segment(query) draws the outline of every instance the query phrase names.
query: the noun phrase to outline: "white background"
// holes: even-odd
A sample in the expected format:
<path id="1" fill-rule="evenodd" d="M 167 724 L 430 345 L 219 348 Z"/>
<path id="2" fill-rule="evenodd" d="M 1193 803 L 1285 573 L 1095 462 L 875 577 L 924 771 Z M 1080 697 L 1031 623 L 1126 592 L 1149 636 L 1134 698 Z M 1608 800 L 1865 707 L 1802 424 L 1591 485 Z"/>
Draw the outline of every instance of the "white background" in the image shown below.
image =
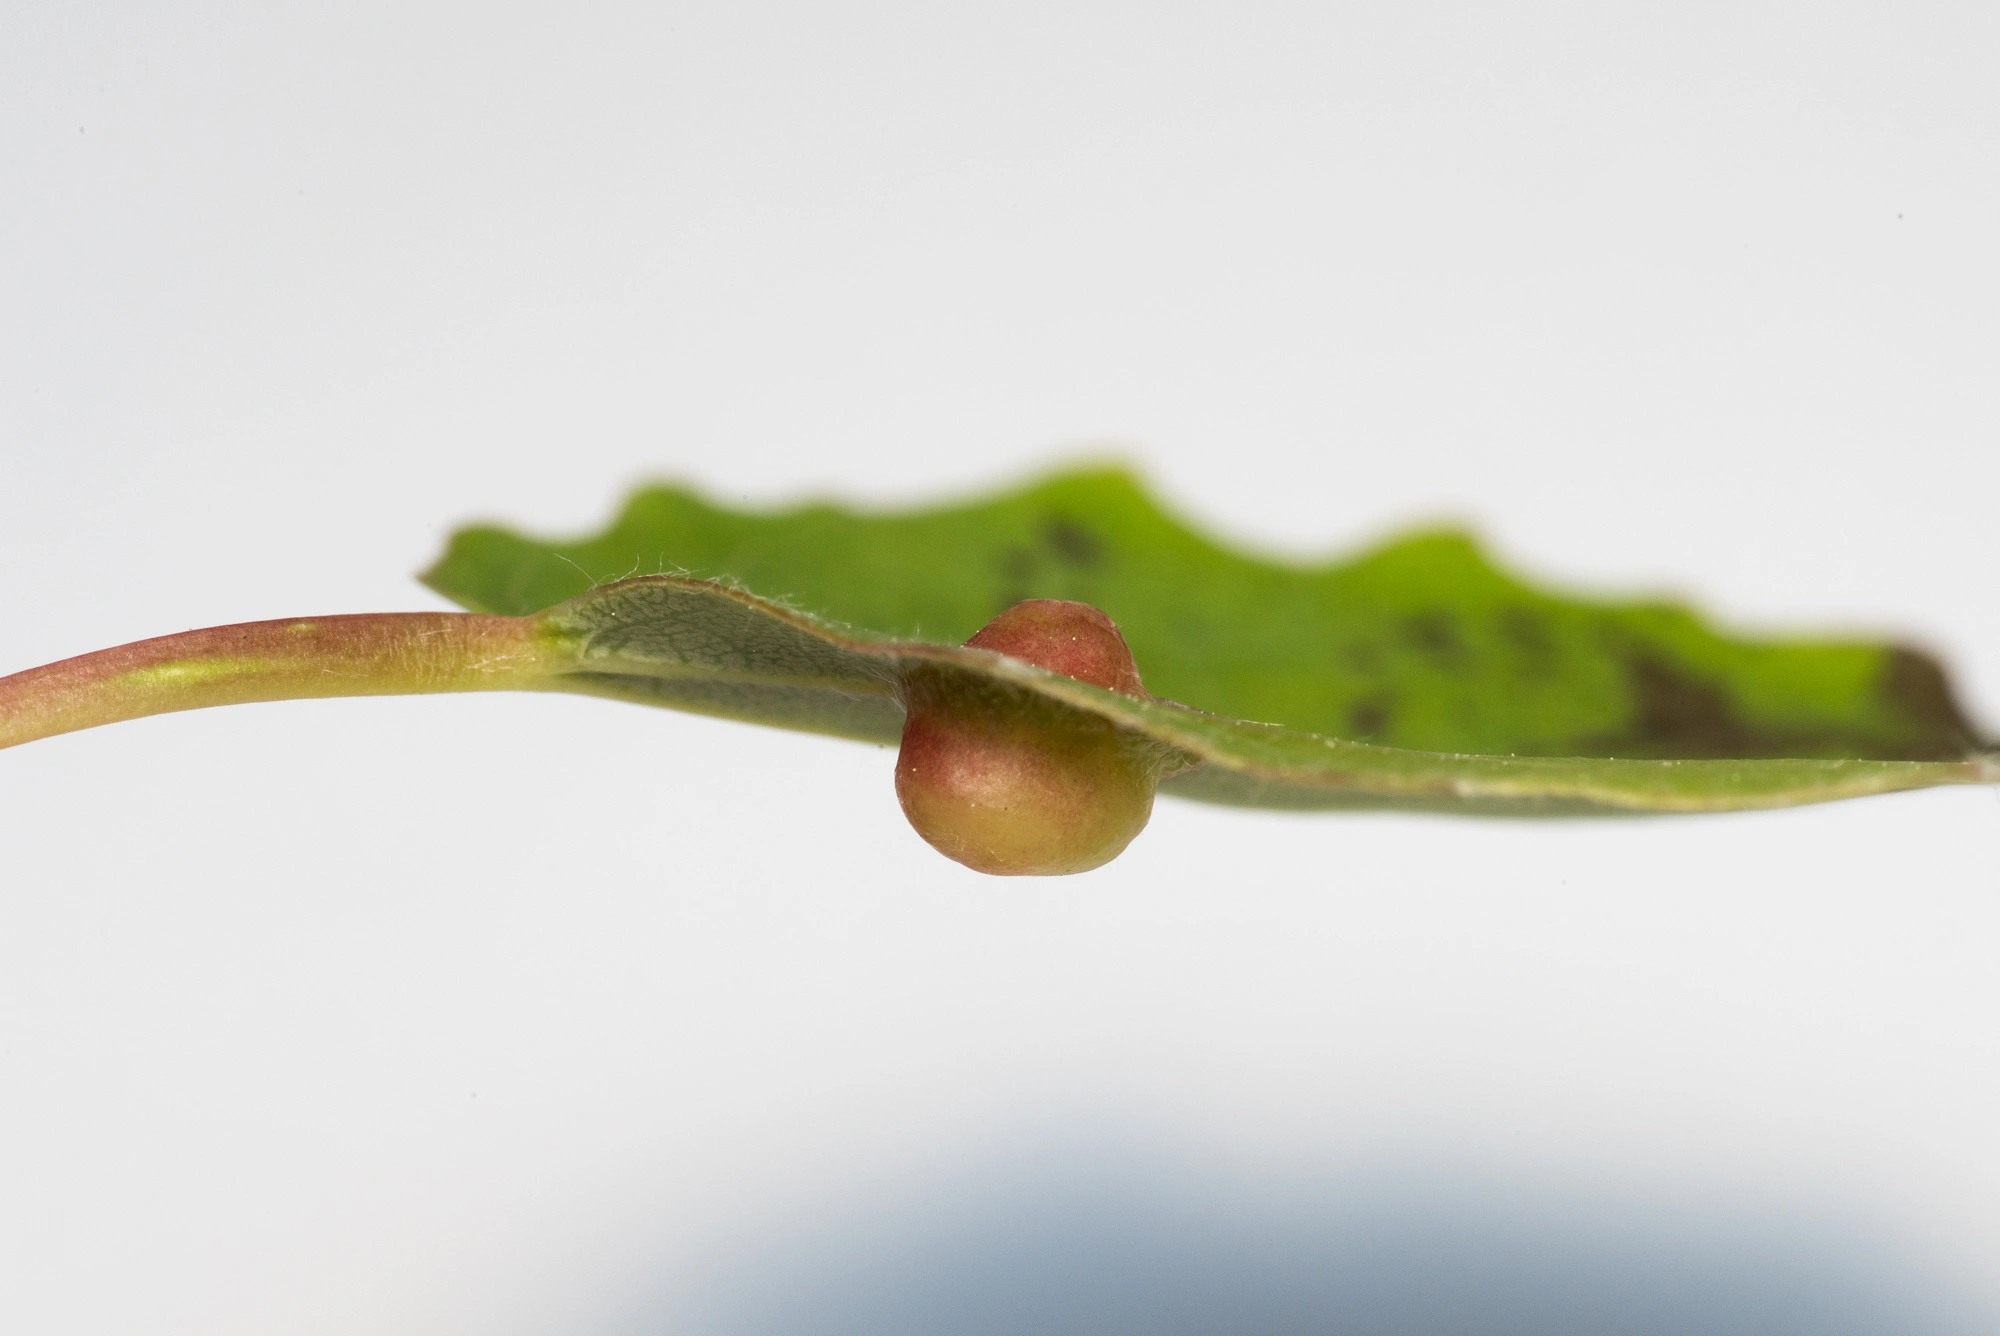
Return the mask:
<path id="1" fill-rule="evenodd" d="M 442 605 L 412 580 L 456 522 L 492 517 L 552 535 L 594 527 L 634 481 L 664 476 L 758 505 L 827 494 L 878 505 L 957 497 L 1083 454 L 1135 460 L 1179 513 L 1245 547 L 1328 558 L 1418 518 L 1468 519 L 1518 571 L 1573 589 L 1688 593 L 1732 624 L 1891 632 L 1943 652 L 1974 711 L 2000 724 L 1994 444 L 2000 421 L 2000 12 L 1981 4 L 1040 6 L 636 6 L 554 16 L 485 7 L 11 4 L 0 22 L 0 672 L 197 624 Z M 1174 1299 L 1172 1265 L 1126 1274 L 1169 1198 L 1224 1313 L 1343 1263 L 1310 1220 L 1410 1213 L 1384 1273 L 1468 1298 L 1457 1332 L 1515 1331 L 1493 1274 L 1541 1275 L 1539 1330 L 1568 1332 L 1572 1282 L 1666 1330 L 1904 1331 L 2000 1310 L 2000 806 L 1987 791 L 1936 792 L 1774 815 L 1575 827 L 1233 812 L 1172 802 L 1112 868 L 1060 882 L 986 881 L 938 858 L 899 819 L 885 751 L 581 699 L 494 696 L 270 705 L 150 719 L 0 755 L 0 1329 L 41 1333 L 563 1333 L 975 1329 Z M 1320 1259 L 1277 1281 L 1201 1242 L 1286 1238 Z M 1744 1263 L 1660 1270 L 1656 1235 Z M 1581 1238 L 1635 1238 L 1636 1269 L 1597 1263 Z M 967 1257 L 1006 1262 L 988 1292 Z"/>

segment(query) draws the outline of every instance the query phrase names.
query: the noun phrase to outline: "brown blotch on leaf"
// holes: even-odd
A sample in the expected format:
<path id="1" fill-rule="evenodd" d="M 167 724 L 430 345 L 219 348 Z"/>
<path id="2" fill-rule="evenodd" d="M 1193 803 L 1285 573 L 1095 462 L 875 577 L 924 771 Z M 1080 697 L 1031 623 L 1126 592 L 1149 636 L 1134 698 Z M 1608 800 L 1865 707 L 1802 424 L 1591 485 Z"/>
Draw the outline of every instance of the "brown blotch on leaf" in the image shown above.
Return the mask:
<path id="1" fill-rule="evenodd" d="M 1663 660 L 1640 652 L 1624 656 L 1623 666 L 1634 697 L 1635 716 L 1626 734 L 1628 752 L 1684 758 L 1738 758 L 1770 754 L 1769 741 L 1744 724 L 1723 689 L 1682 672 Z"/>
<path id="2" fill-rule="evenodd" d="M 1392 717 L 1393 702 L 1385 695 L 1375 695 L 1354 703 L 1347 712 L 1352 738 L 1359 741 L 1373 741 L 1379 738 L 1389 726 Z"/>
<path id="3" fill-rule="evenodd" d="M 1044 524 L 1041 535 L 1043 543 L 1060 560 L 1070 565 L 1086 569 L 1096 567 L 1103 558 L 1103 545 L 1096 535 L 1077 521 L 1064 516 L 1053 516 Z"/>
<path id="4" fill-rule="evenodd" d="M 1462 665 L 1466 649 L 1460 630 L 1457 615 L 1449 609 L 1433 608 L 1406 617 L 1402 623 L 1402 632 L 1406 641 L 1444 668 L 1453 669 Z"/>
<path id="5" fill-rule="evenodd" d="M 1962 759 L 1979 747 L 1976 733 L 1955 702 L 1942 669 L 1927 656 L 1904 648 L 1886 652 L 1876 691 L 1894 722 L 1888 727 L 1845 726 L 1832 722 L 1820 727 L 1764 728 L 1745 720 L 1724 688 L 1678 668 L 1661 656 L 1629 644 L 1618 653 L 1633 698 L 1633 721 L 1620 732 L 1575 739 L 1574 746 L 1580 754 L 1686 759 L 1730 759 L 1820 757 L 1915 761 Z"/>
<path id="6" fill-rule="evenodd" d="M 1906 647 L 1894 647 L 1887 653 L 1876 691 L 1882 700 L 1912 724 L 1912 735 L 1906 759 L 1958 759 L 1981 747 L 1978 734 L 1957 703 L 1943 668 L 1930 656 Z"/>

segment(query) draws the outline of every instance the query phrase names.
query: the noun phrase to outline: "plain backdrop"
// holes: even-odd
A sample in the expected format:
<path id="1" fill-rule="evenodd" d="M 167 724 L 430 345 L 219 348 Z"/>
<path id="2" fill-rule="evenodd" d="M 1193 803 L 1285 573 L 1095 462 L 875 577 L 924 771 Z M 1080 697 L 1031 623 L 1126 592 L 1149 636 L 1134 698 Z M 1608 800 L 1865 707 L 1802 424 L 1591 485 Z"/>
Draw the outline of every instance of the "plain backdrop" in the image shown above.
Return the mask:
<path id="1" fill-rule="evenodd" d="M 0 22 L 0 672 L 186 627 L 273 617 L 444 606 L 412 579 L 458 522 L 496 518 L 547 535 L 587 532 L 640 479 L 673 478 L 760 507 L 825 496 L 884 507 L 966 496 L 1078 457 L 1132 460 L 1176 512 L 1235 545 L 1294 560 L 1330 559 L 1419 519 L 1471 522 L 1513 570 L 1573 591 L 1688 595 L 1732 627 L 1889 633 L 1940 652 L 1975 713 L 2000 726 L 1994 482 L 2000 479 L 2000 9 L 1974 4 L 1068 4 L 1052 5 L 10 4 Z M 295 703 L 156 717 L 0 755 L 0 1329 L 40 1333 L 1177 1332 L 1937 1331 L 2000 1313 L 2000 802 L 1988 791 L 1940 791 L 1776 814 L 1577 826 L 1239 812 L 1170 802 L 1116 865 L 1073 880 L 987 881 L 937 857 L 901 821 L 887 751 L 583 699 L 502 696 Z"/>

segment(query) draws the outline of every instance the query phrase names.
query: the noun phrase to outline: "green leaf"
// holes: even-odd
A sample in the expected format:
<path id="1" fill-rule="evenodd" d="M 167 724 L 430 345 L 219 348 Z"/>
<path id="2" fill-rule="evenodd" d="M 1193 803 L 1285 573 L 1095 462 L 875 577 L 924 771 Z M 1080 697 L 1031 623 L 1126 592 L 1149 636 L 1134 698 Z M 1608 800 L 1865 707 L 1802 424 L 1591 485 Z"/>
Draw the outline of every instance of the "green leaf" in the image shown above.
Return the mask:
<path id="1" fill-rule="evenodd" d="M 520 615 L 540 611 L 621 577 L 662 572 L 727 581 L 869 635 L 958 644 L 1011 603 L 1030 597 L 1073 599 L 1101 607 L 1120 624 L 1152 692 L 1215 714 L 1407 750 L 1521 757 L 1961 760 L 1980 745 L 1935 662 L 1908 648 L 1859 641 L 1727 639 L 1677 604 L 1585 602 L 1536 589 L 1495 568 L 1465 533 L 1416 532 L 1342 563 L 1284 566 L 1226 550 L 1163 512 L 1125 471 L 1096 469 L 1061 474 L 1016 492 L 964 505 L 882 515 L 819 504 L 772 512 L 731 511 L 678 487 L 640 491 L 603 535 L 568 544 L 539 541 L 487 526 L 460 531 L 424 580 L 468 609 Z"/>
<path id="2" fill-rule="evenodd" d="M 902 641 L 834 626 L 727 584 L 659 575 L 605 585 L 538 616 L 538 637 L 558 670 L 546 686 L 893 745 L 902 729 L 899 683 L 917 665 L 940 665 L 1007 690 L 1031 692 L 1108 719 L 1146 737 L 1165 752 L 1165 790 L 1195 799 L 1238 805 L 1311 809 L 1387 807 L 1497 814 L 1577 814 L 1602 811 L 1698 812 L 1775 807 L 1946 784 L 1992 782 L 2000 773 L 1984 757 L 1922 762 L 1856 759 L 1664 760 L 1482 756 L 1429 753 L 1351 742 L 1111 692 L 980 649 Z"/>
<path id="3" fill-rule="evenodd" d="M 1073 473 L 986 503 L 898 516 L 864 516 L 826 505 L 767 515 L 733 513 L 671 488 L 641 493 L 606 536 L 569 546 L 539 543 L 490 528 L 462 532 L 426 579 L 474 612 L 365 614 L 208 628 L 125 645 L 0 678 L 0 747 L 148 714 L 265 699 L 482 690 L 578 692 L 883 743 L 899 741 L 906 693 L 919 679 L 966 703 L 1024 695 L 1118 725 L 1121 750 L 1173 793 L 1219 803 L 1302 808 L 1391 807 L 1513 814 L 1711 811 L 1774 807 L 1929 786 L 2000 781 L 2000 759 L 1980 754 L 1935 665 L 1906 650 L 1864 643 L 1745 642 L 1722 638 L 1676 606 L 1590 604 L 1538 592 L 1493 569 L 1462 534 L 1420 533 L 1341 565 L 1293 569 L 1229 553 L 1163 515 L 1123 473 Z M 1030 596 L 1096 603 L 1121 622 L 1153 696 L 1111 692 L 960 641 L 1005 607 Z M 1370 733 L 1399 747 L 1339 736 Z"/>

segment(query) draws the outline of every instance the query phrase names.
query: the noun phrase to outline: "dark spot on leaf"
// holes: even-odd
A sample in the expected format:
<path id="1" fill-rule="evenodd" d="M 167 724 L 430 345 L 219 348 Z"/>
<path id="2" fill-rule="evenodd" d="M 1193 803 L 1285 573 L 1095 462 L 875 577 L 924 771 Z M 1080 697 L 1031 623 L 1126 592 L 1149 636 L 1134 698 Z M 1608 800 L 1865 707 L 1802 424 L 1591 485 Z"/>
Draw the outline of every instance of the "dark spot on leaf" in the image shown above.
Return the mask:
<path id="1" fill-rule="evenodd" d="M 1973 727 L 1960 710 L 1941 665 L 1927 655 L 1901 646 L 1888 650 L 1876 691 L 1886 704 L 1911 725 L 1911 759 L 1953 759 L 1964 756 L 1978 745 Z"/>
<path id="2" fill-rule="evenodd" d="M 1021 545 L 1010 545 L 1002 550 L 996 562 L 1003 579 L 1014 584 L 1025 584 L 1031 579 L 1035 564 L 1035 555 L 1031 549 Z"/>
<path id="3" fill-rule="evenodd" d="M 1060 560 L 1067 564 L 1087 569 L 1097 566 L 1103 558 L 1103 545 L 1100 539 L 1088 529 L 1072 519 L 1062 516 L 1054 516 L 1044 524 L 1041 534 L 1042 542 Z"/>
<path id="4" fill-rule="evenodd" d="M 1716 685 L 1691 676 L 1659 658 L 1638 651 L 1624 658 L 1623 664 L 1634 698 L 1635 716 L 1627 734 L 1644 754 L 1658 756 L 1731 758 L 1766 754 L 1763 741 L 1741 721 L 1726 693 Z"/>
<path id="5" fill-rule="evenodd" d="M 1862 729 L 1836 724 L 1822 727 L 1766 728 L 1744 720 L 1725 688 L 1690 673 L 1645 647 L 1629 645 L 1615 649 L 1633 695 L 1634 717 L 1620 733 L 1575 739 L 1574 748 L 1579 754 L 1686 759 L 1738 759 L 1798 757 L 1847 757 L 1882 760 L 1947 760 L 1963 758 L 1974 745 L 1974 734 L 1952 697 L 1942 671 L 1927 657 L 1907 649 L 1887 652 L 1878 693 L 1902 719 L 1903 727 Z"/>
<path id="6" fill-rule="evenodd" d="M 1448 609 L 1434 608 L 1411 615 L 1403 620 L 1402 633 L 1407 642 L 1446 669 L 1461 667 L 1466 651 L 1456 615 Z"/>
<path id="7" fill-rule="evenodd" d="M 1372 741 L 1380 737 L 1387 729 L 1393 716 L 1393 702 L 1387 695 L 1377 694 L 1358 701 L 1350 707 L 1348 714 L 1350 734 L 1354 740 Z"/>
<path id="8" fill-rule="evenodd" d="M 1355 672 L 1372 675 L 1380 671 L 1383 663 L 1383 654 L 1381 646 L 1371 641 L 1352 641 L 1342 647 L 1341 656 L 1346 666 Z"/>
<path id="9" fill-rule="evenodd" d="M 994 615 L 1019 602 L 1031 598 L 1037 561 L 1035 552 L 1029 547 L 1016 544 L 1003 548 L 997 555 L 995 562 L 999 589 L 992 610 Z"/>
<path id="10" fill-rule="evenodd" d="M 1501 636 L 1520 654 L 1520 666 L 1528 676 L 1544 677 L 1553 673 L 1556 667 L 1556 648 L 1546 615 L 1538 609 L 1522 606 L 1510 606 L 1499 613 L 1498 625 Z"/>

